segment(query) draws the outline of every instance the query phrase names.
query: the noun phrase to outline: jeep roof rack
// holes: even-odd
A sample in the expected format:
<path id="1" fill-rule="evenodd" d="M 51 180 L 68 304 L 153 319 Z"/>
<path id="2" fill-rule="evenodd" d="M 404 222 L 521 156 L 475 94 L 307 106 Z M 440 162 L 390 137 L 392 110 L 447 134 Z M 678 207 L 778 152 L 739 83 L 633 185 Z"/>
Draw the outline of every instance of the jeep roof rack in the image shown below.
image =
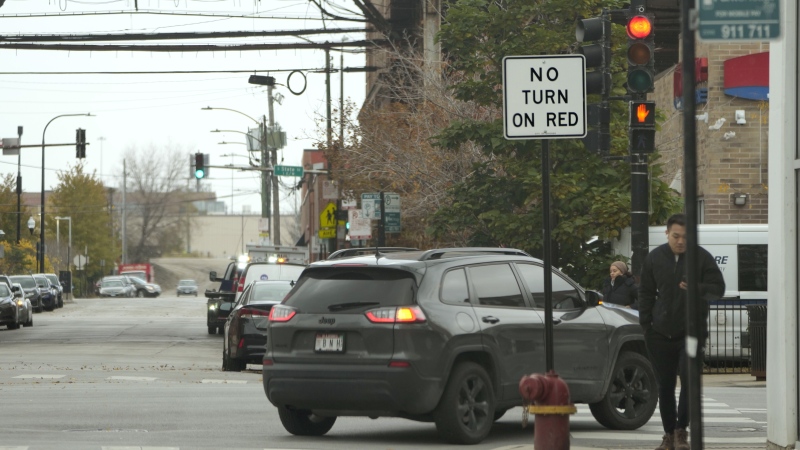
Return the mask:
<path id="1" fill-rule="evenodd" d="M 510 248 L 476 247 L 457 247 L 453 248 L 443 248 L 430 250 L 423 252 L 419 259 L 421 261 L 437 259 L 441 259 L 446 257 L 473 256 L 484 254 L 489 254 L 506 255 L 530 257 L 529 254 L 521 250 Z"/>
<path id="2" fill-rule="evenodd" d="M 326 259 L 328 260 L 354 256 L 373 255 L 377 253 L 383 254 L 383 253 L 417 251 L 420 249 L 408 247 L 360 247 L 358 248 L 350 248 L 337 250 L 329 255 Z"/>

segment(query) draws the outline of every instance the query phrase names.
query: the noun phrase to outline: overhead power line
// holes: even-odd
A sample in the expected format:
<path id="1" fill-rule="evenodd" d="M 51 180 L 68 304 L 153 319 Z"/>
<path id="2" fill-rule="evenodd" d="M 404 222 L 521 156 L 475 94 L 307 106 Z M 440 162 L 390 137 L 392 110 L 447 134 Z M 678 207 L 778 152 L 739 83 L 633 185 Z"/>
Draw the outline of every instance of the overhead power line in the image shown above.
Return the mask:
<path id="1" fill-rule="evenodd" d="M 59 71 L 37 72 L 0 72 L 0 75 L 129 75 L 134 74 L 138 75 L 145 74 L 189 74 L 222 73 L 250 73 L 254 74 L 259 73 L 296 72 L 325 73 L 329 69 L 324 68 L 308 68 L 304 69 L 279 69 L 257 70 L 205 70 L 183 71 Z M 362 67 L 346 67 L 340 71 L 347 73 L 352 72 L 373 72 L 379 69 L 374 66 L 366 66 Z M 330 73 L 338 73 L 341 69 L 331 68 Z"/>
<path id="2" fill-rule="evenodd" d="M 65 34 L 43 35 L 28 35 L 24 34 L 14 35 L 0 35 L 0 42 L 82 42 L 105 41 L 139 41 L 162 40 L 208 39 L 231 38 L 291 36 L 371 32 L 373 30 L 361 28 L 338 28 L 332 29 L 287 30 L 269 31 L 237 31 L 215 32 L 183 32 L 161 33 L 128 33 L 106 34 Z"/>
<path id="3" fill-rule="evenodd" d="M 84 44 L 40 44 L 18 43 L 0 43 L 0 49 L 37 50 L 84 51 L 129 51 L 152 52 L 193 52 L 274 50 L 331 49 L 346 47 L 370 47 L 379 46 L 387 42 L 383 40 L 360 40 L 358 41 L 333 42 L 313 42 L 262 44 L 244 44 L 222 45 L 203 44 L 199 45 L 188 44 L 184 45 L 142 45 L 110 44 L 106 45 Z"/>
<path id="4" fill-rule="evenodd" d="M 321 21 L 326 19 L 306 16 L 291 17 L 293 16 L 271 16 L 254 14 L 234 14 L 212 13 L 183 12 L 177 11 L 173 12 L 153 10 L 140 10 L 136 11 L 124 10 L 118 11 L 75 12 L 45 13 L 11 14 L 6 14 L 0 15 L 0 19 L 14 19 L 37 18 L 47 17 L 52 18 L 75 16 L 110 15 L 159 15 L 207 17 L 242 19 L 292 20 L 300 20 L 304 21 L 315 20 Z M 337 20 L 356 22 L 366 22 L 364 18 L 351 18 L 338 16 Z"/>

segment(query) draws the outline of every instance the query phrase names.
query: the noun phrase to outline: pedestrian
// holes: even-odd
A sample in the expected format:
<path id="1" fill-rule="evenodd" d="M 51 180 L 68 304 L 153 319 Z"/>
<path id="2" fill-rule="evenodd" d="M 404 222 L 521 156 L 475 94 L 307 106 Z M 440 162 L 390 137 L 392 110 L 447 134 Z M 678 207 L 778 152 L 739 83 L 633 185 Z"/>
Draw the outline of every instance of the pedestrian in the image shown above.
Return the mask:
<path id="1" fill-rule="evenodd" d="M 690 450 L 686 428 L 689 423 L 687 396 L 688 373 L 685 348 L 687 288 L 686 275 L 686 233 L 685 216 L 677 213 L 668 219 L 666 231 L 668 242 L 651 251 L 644 260 L 639 291 L 639 305 L 640 323 L 644 329 L 645 343 L 657 378 L 660 414 L 665 434 L 662 443 L 656 450 Z M 721 298 L 725 289 L 723 276 L 712 255 L 706 250 L 698 246 L 697 262 L 698 302 Z M 681 385 L 677 407 L 675 397 L 676 379 L 679 375 Z M 707 330 L 703 329 L 698 341 L 705 342 Z M 697 355 L 702 358 L 702 349 L 698 348 Z"/>
<path id="2" fill-rule="evenodd" d="M 637 309 L 636 300 L 638 297 L 638 288 L 634 276 L 629 272 L 627 264 L 622 261 L 615 261 L 610 265 L 609 272 L 609 277 L 604 280 L 602 290 L 604 304 L 614 304 L 624 306 L 635 309 Z"/>

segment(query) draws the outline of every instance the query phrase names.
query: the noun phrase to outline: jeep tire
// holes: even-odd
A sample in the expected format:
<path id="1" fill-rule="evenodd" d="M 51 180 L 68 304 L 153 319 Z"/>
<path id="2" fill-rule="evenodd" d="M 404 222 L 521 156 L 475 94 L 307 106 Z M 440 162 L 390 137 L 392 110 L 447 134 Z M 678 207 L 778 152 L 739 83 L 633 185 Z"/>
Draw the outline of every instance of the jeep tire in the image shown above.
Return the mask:
<path id="1" fill-rule="evenodd" d="M 449 442 L 457 444 L 477 444 L 486 438 L 490 431 L 494 421 L 495 407 L 495 399 L 493 387 L 490 379 L 484 368 L 474 362 L 464 362 L 455 366 L 451 374 L 447 385 L 433 416 L 438 431 L 443 438 Z"/>
<path id="2" fill-rule="evenodd" d="M 330 417 L 318 416 L 306 410 L 291 409 L 284 406 L 279 406 L 278 409 L 280 420 L 286 431 L 294 435 L 303 436 L 321 436 L 327 433 L 332 427 L 336 421 L 336 417 Z"/>
<path id="3" fill-rule="evenodd" d="M 589 405 L 592 414 L 599 423 L 607 428 L 617 430 L 632 430 L 640 428 L 648 422 L 654 413 L 658 399 L 658 388 L 653 368 L 647 358 L 640 354 L 632 352 L 622 352 L 617 359 L 608 389 L 603 399 Z"/>

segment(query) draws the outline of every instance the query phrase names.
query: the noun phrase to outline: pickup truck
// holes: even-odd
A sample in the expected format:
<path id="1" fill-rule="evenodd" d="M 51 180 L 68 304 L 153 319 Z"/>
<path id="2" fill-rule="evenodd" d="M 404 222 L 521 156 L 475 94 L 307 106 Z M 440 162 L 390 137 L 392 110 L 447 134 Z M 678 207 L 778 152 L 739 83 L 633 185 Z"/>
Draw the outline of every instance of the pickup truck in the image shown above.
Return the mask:
<path id="1" fill-rule="evenodd" d="M 237 261 L 232 261 L 228 265 L 222 277 L 218 277 L 216 270 L 209 273 L 209 280 L 213 282 L 221 282 L 217 290 L 207 289 L 204 294 L 207 299 L 207 307 L 206 305 L 208 334 L 223 334 L 225 322 L 233 307 L 235 301 L 236 293 L 234 289 L 234 281 L 241 273 L 242 268 Z"/>

